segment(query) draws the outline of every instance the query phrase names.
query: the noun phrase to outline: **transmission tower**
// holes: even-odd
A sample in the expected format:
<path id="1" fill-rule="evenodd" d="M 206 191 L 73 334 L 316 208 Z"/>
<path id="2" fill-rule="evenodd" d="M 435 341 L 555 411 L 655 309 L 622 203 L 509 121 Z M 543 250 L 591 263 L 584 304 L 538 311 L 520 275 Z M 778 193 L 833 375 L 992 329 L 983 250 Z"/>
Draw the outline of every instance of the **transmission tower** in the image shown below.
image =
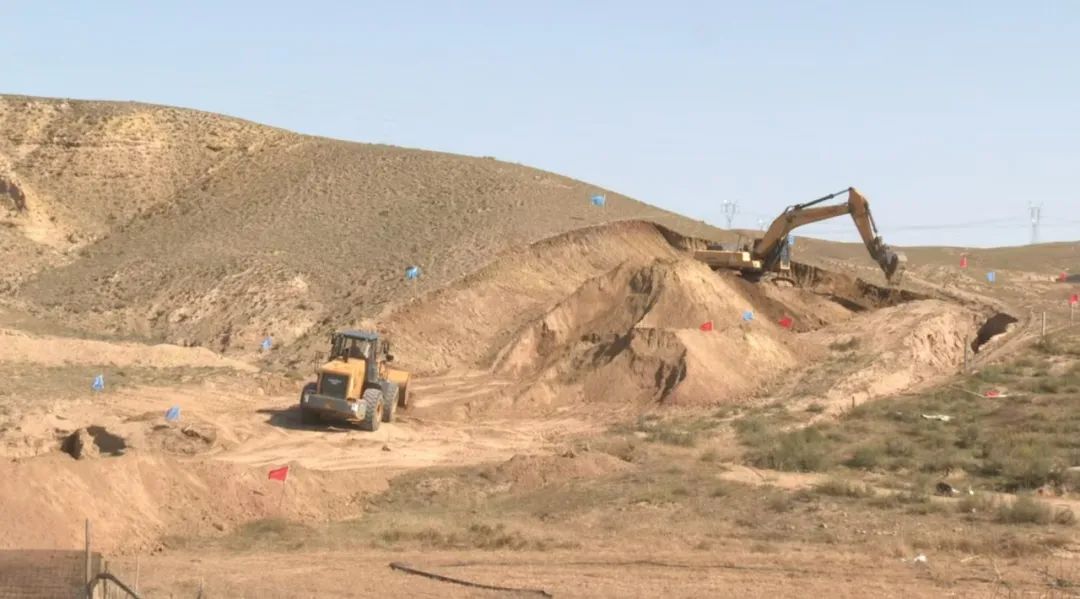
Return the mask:
<path id="1" fill-rule="evenodd" d="M 1029 210 L 1031 225 L 1031 244 L 1036 244 L 1038 241 L 1038 231 L 1041 214 L 1041 205 L 1029 204 Z"/>
<path id="2" fill-rule="evenodd" d="M 734 218 L 738 211 L 738 205 L 737 201 L 724 200 L 722 203 L 722 211 L 726 221 L 727 229 L 731 230 Z"/>

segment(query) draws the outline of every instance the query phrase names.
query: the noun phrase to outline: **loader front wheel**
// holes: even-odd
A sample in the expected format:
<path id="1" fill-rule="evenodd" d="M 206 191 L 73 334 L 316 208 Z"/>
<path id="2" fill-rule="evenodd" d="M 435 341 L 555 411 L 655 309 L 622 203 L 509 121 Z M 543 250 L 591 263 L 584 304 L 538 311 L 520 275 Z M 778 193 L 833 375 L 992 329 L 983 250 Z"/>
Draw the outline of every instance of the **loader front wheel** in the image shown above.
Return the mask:
<path id="1" fill-rule="evenodd" d="M 392 422 L 396 413 L 398 401 L 399 388 L 397 384 L 388 381 L 383 391 L 385 403 L 383 410 L 382 417 L 382 422 Z"/>
<path id="2" fill-rule="evenodd" d="M 384 400 L 382 390 L 378 388 L 369 388 L 363 392 L 361 397 L 365 412 L 365 416 L 364 420 L 361 424 L 361 428 L 366 431 L 372 432 L 377 431 L 383 418 L 384 404 Z"/>
<path id="3" fill-rule="evenodd" d="M 306 425 L 316 425 L 321 424 L 322 420 L 318 413 L 305 408 L 305 400 L 308 395 L 316 392 L 317 388 L 314 383 L 309 383 L 304 388 L 301 394 L 301 398 L 299 404 L 299 409 L 301 417 L 301 422 Z"/>

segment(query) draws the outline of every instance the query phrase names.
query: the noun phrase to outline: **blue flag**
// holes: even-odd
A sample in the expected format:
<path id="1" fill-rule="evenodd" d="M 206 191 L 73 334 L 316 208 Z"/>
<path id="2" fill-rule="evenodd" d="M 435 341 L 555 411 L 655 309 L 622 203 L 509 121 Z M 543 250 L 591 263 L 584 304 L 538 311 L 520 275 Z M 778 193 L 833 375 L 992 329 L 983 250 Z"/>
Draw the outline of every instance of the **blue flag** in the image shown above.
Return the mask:
<path id="1" fill-rule="evenodd" d="M 606 202 L 606 197 L 602 194 L 597 194 L 592 196 L 591 201 L 593 205 L 598 206 L 604 206 Z"/>
<path id="2" fill-rule="evenodd" d="M 754 316 L 753 312 L 749 310 L 743 312 L 742 317 L 743 321 L 752 321 Z"/>
<path id="3" fill-rule="evenodd" d="M 103 374 L 98 374 L 94 379 L 92 385 L 92 389 L 95 391 L 103 391 L 105 386 L 104 378 Z"/>
<path id="4" fill-rule="evenodd" d="M 180 406 L 173 406 L 166 411 L 165 418 L 169 422 L 176 421 L 180 418 Z"/>
<path id="5" fill-rule="evenodd" d="M 269 351 L 272 347 L 272 339 L 268 336 L 262 341 L 261 346 L 262 351 Z"/>
<path id="6" fill-rule="evenodd" d="M 420 268 L 417 266 L 408 266 L 405 271 L 405 275 L 406 279 L 412 280 L 417 279 L 420 275 Z"/>
<path id="7" fill-rule="evenodd" d="M 995 282 L 996 278 L 996 274 L 994 271 L 990 271 L 986 274 L 988 282 L 993 283 Z"/>

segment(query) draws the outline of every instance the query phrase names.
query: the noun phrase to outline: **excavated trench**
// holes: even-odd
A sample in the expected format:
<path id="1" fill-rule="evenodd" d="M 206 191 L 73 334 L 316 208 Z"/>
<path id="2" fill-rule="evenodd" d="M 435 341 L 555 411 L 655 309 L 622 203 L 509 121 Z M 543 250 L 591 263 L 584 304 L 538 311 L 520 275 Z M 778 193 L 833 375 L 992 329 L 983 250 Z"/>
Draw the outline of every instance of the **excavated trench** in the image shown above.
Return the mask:
<path id="1" fill-rule="evenodd" d="M 1007 332 L 1010 325 L 1018 322 L 1018 319 L 1006 313 L 1000 312 L 990 317 L 979 329 L 974 339 L 971 344 L 971 349 L 976 353 L 993 338 Z"/>

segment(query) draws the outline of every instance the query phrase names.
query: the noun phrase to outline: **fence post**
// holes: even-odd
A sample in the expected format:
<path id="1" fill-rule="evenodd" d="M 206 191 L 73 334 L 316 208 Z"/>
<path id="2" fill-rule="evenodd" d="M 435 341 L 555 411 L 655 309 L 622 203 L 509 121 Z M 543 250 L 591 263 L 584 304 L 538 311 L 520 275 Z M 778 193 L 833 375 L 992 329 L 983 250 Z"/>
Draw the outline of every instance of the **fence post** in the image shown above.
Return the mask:
<path id="1" fill-rule="evenodd" d="M 963 371 L 962 373 L 966 375 L 969 370 L 969 357 L 970 341 L 969 337 L 965 336 L 964 341 Z"/>
<path id="2" fill-rule="evenodd" d="M 90 592 L 90 585 L 92 577 L 91 558 L 91 525 L 88 517 L 85 521 L 85 578 L 84 583 L 87 590 L 87 599 L 93 599 L 89 596 Z"/>

